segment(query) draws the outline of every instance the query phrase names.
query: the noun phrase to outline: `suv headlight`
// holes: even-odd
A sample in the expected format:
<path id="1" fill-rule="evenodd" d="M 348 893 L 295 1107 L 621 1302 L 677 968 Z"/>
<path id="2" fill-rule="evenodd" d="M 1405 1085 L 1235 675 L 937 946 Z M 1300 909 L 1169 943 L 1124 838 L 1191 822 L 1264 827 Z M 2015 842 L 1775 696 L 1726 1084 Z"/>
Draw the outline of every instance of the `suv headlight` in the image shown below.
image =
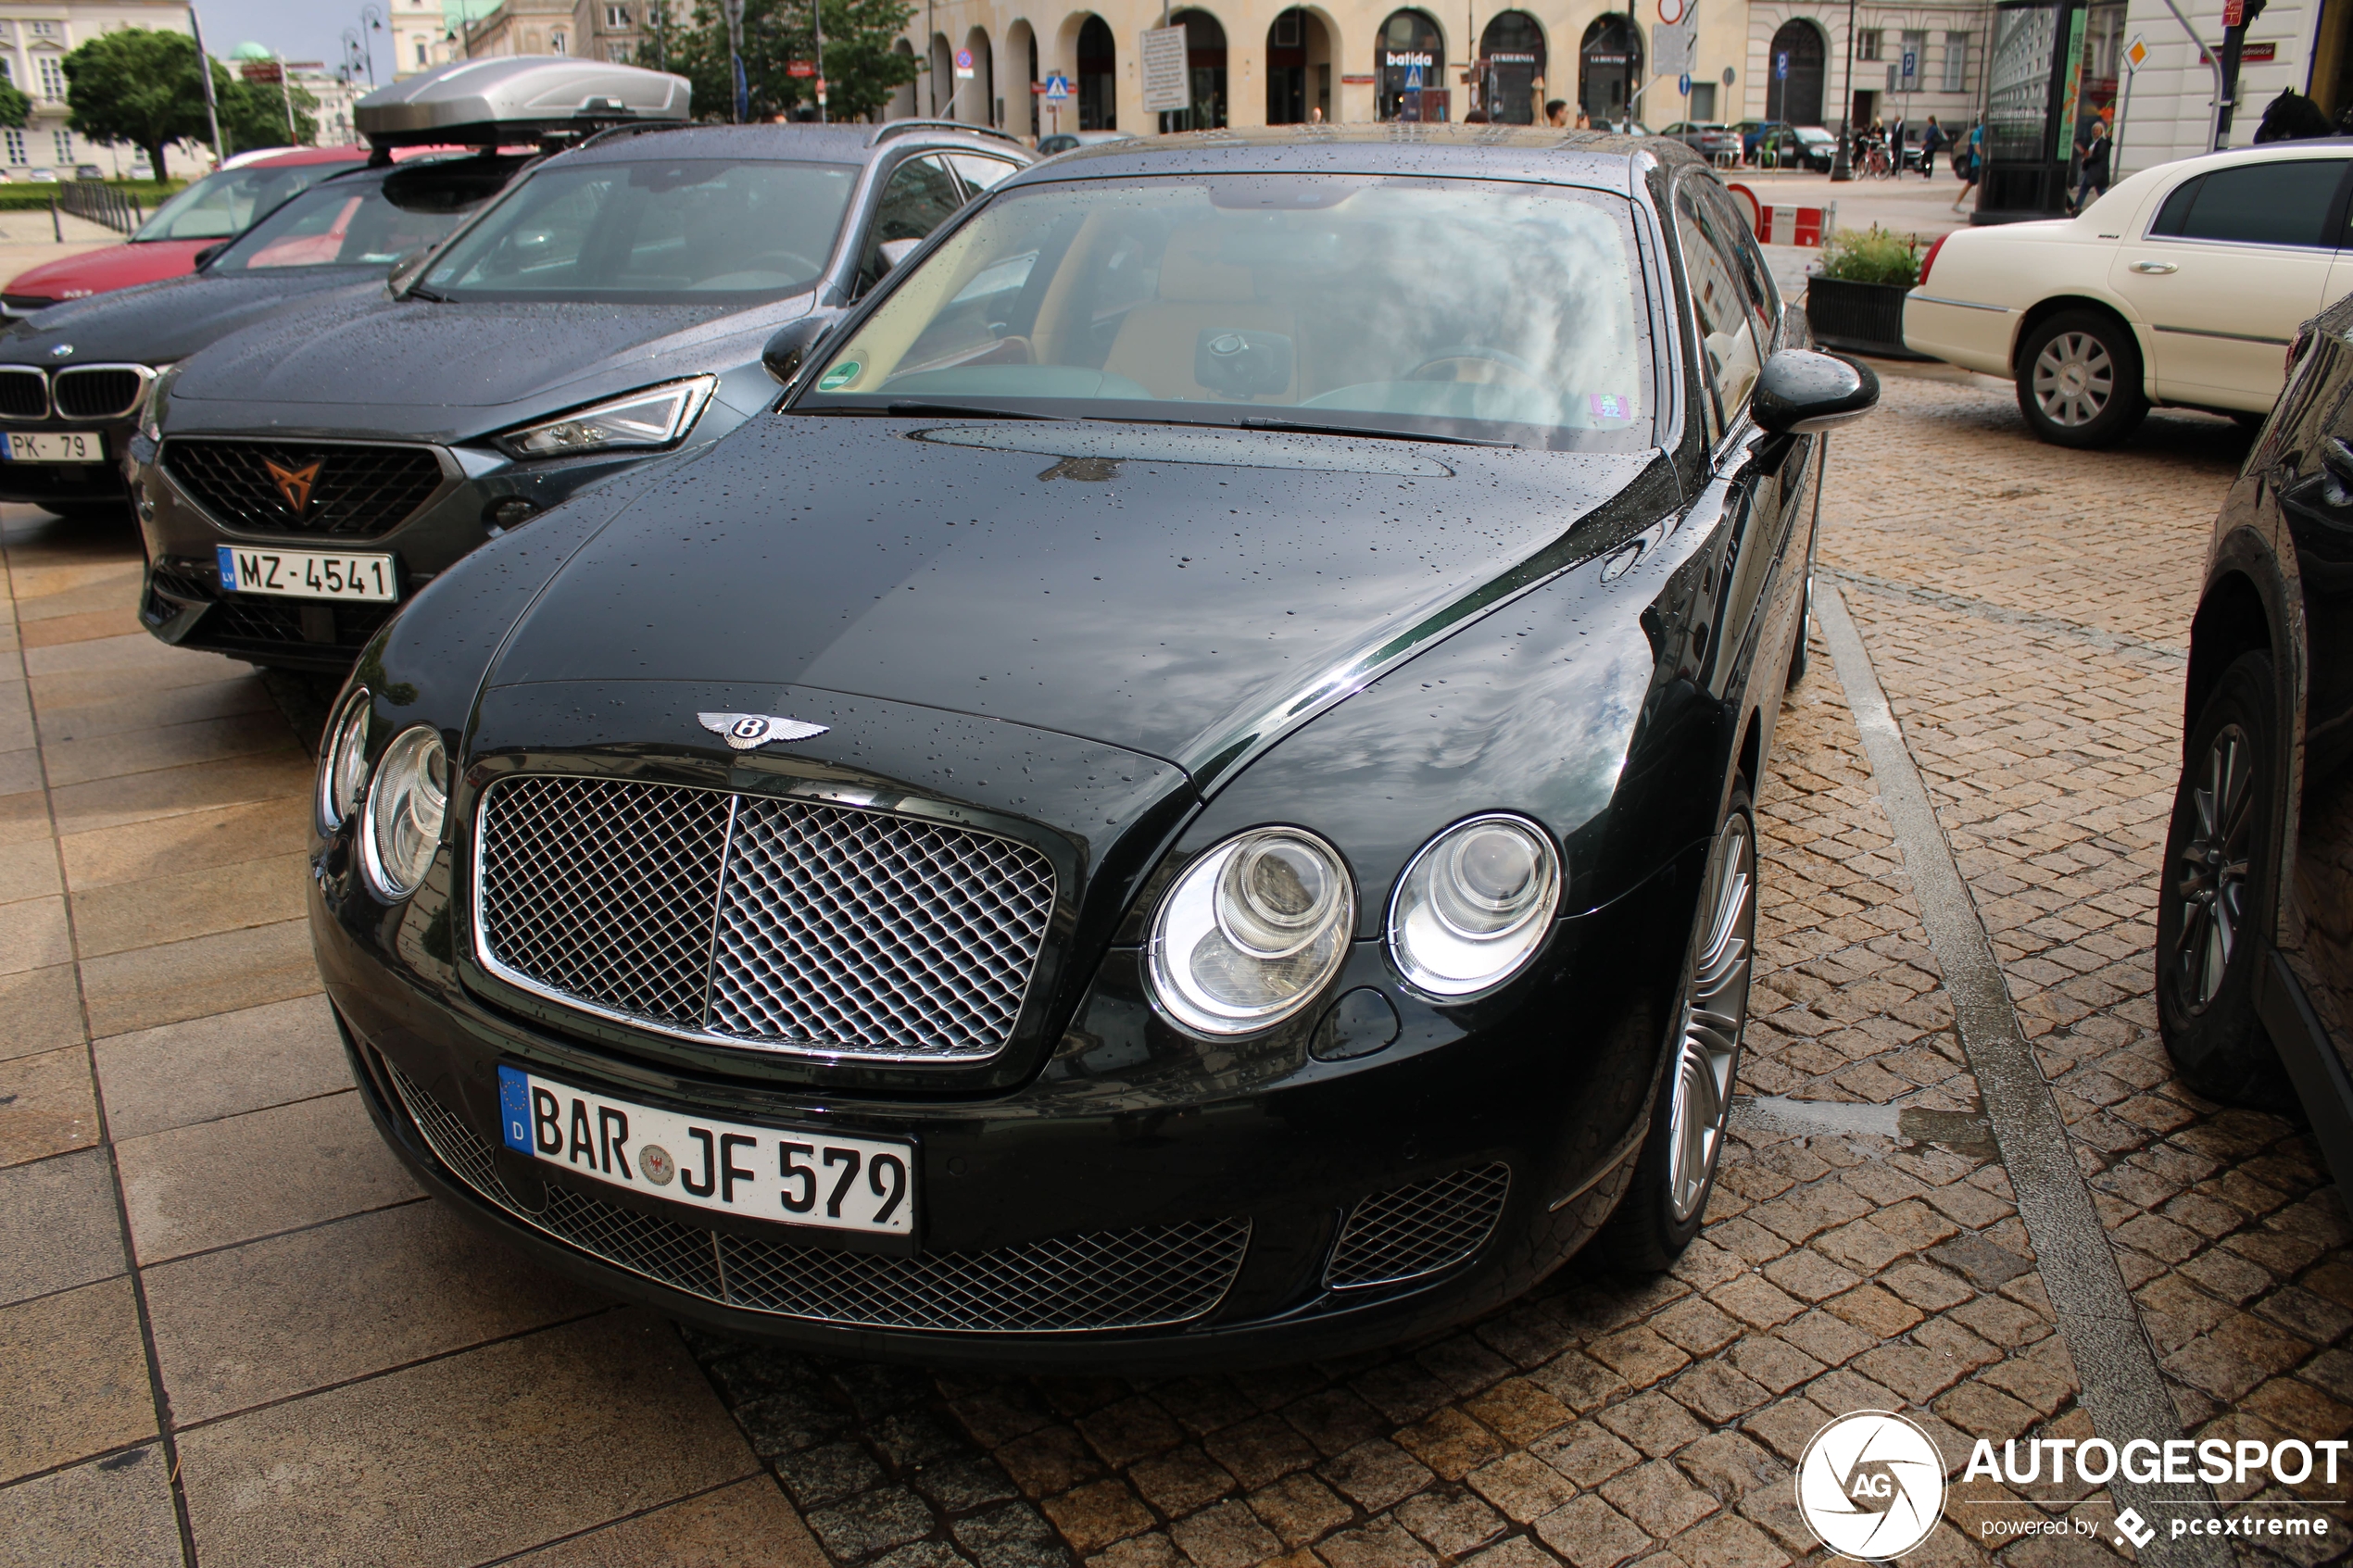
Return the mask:
<path id="1" fill-rule="evenodd" d="M 1520 968 L 1541 944 L 1558 902 L 1562 878 L 1559 857 L 1548 834 L 1526 819 L 1497 813 L 1476 817 L 1449 827 L 1425 846 L 1401 876 L 1389 915 L 1388 938 L 1394 962 L 1406 980 L 1427 994 L 1449 997 L 1467 996 L 1497 985 Z"/>
<path id="2" fill-rule="evenodd" d="M 583 455 L 606 450 L 659 448 L 681 440 L 688 433 L 716 385 L 716 377 L 705 375 L 639 391 L 496 437 L 497 445 L 516 458 Z"/>
<path id="3" fill-rule="evenodd" d="M 319 821 L 323 833 L 335 832 L 359 806 L 368 774 L 366 746 L 371 707 L 371 693 L 364 687 L 357 687 L 349 695 L 327 731 L 317 782 Z"/>
<path id="4" fill-rule="evenodd" d="M 362 866 L 378 893 L 390 899 L 403 898 L 413 893 L 427 871 L 439 846 L 446 816 L 448 765 L 439 733 L 422 724 L 403 732 L 389 746 L 378 766 L 367 797 L 360 835 Z"/>
<path id="5" fill-rule="evenodd" d="M 1205 853 L 1188 869 L 1162 900 L 1151 939 L 1150 970 L 1154 994 L 1166 1011 L 1190 1028 L 1214 1035 L 1236 1035 L 1267 1027 L 1296 1012 L 1313 999 L 1342 962 L 1354 925 L 1355 905 L 1352 878 L 1337 851 L 1314 834 L 1293 828 L 1263 828 L 1241 834 Z"/>

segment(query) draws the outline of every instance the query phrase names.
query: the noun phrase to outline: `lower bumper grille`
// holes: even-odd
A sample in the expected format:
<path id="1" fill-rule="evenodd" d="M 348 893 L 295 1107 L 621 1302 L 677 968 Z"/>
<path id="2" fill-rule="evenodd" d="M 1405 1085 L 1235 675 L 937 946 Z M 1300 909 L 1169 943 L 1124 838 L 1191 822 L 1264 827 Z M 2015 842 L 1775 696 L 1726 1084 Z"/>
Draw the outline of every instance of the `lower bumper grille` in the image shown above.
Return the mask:
<path id="1" fill-rule="evenodd" d="M 1468 1260 L 1485 1243 L 1501 1214 L 1510 1184 L 1510 1167 L 1498 1161 L 1360 1198 L 1349 1214 L 1326 1271 L 1326 1285 L 1335 1290 L 1393 1285 L 1441 1272 Z"/>
<path id="2" fill-rule="evenodd" d="M 546 1208 L 535 1212 L 513 1197 L 497 1173 L 492 1147 L 389 1062 L 390 1079 L 427 1146 L 461 1182 L 522 1223 L 629 1272 L 730 1307 L 846 1326 L 954 1333 L 1048 1334 L 1169 1326 L 1202 1317 L 1222 1300 L 1242 1264 L 1252 1231 L 1248 1220 L 1204 1221 L 1055 1238 L 990 1251 L 895 1258 L 749 1238 L 641 1212 L 549 1184 Z"/>
<path id="3" fill-rule="evenodd" d="M 195 633 L 195 646 L 263 649 L 347 648 L 355 652 L 365 646 L 398 608 L 390 604 L 315 602 L 223 597 L 210 562 L 166 558 L 153 567 L 145 617 L 151 626 L 160 626 L 191 604 L 209 606 Z"/>

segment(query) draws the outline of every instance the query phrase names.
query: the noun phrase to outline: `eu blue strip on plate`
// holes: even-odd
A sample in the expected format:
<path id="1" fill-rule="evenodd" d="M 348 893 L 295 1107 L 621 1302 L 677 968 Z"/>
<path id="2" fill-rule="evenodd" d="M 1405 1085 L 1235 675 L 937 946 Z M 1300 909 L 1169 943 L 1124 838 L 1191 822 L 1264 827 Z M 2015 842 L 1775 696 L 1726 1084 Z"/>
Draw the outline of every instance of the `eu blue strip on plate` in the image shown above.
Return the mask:
<path id="1" fill-rule="evenodd" d="M 236 591 L 234 555 L 231 547 L 219 545 L 216 548 L 217 564 L 221 586 L 224 591 L 233 592 Z"/>
<path id="2" fill-rule="evenodd" d="M 501 1064 L 498 1068 L 503 1140 L 508 1147 L 527 1155 L 533 1152 L 530 1132 L 530 1111 L 527 1079 L 523 1072 Z"/>

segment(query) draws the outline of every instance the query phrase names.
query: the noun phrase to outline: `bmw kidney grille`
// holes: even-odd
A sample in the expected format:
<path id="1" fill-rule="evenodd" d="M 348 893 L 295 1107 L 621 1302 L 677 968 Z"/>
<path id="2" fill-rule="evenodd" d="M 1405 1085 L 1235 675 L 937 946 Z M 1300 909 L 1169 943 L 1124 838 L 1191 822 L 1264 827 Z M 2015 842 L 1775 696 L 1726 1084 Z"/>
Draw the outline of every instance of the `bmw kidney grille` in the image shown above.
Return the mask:
<path id="1" fill-rule="evenodd" d="M 728 1046 L 875 1060 L 972 1061 L 991 1057 L 1012 1036 L 1054 905 L 1054 872 L 1038 851 L 1003 837 L 882 811 L 625 781 L 530 775 L 495 783 L 480 808 L 475 884 L 477 955 L 494 973 L 525 989 L 592 1013 Z"/>

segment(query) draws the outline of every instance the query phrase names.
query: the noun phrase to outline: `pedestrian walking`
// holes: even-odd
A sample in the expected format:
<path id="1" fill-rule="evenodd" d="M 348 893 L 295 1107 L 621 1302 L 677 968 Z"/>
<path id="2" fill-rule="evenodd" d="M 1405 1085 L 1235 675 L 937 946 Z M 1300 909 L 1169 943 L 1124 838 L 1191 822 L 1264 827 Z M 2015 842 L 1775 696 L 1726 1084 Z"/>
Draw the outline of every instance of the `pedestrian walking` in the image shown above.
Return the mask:
<path id="1" fill-rule="evenodd" d="M 1983 128 L 1982 121 L 1972 126 L 1956 157 L 1957 170 L 1963 182 L 1963 190 L 1951 207 L 1954 212 L 1960 212 L 1972 197 L 1982 174 Z"/>
<path id="2" fill-rule="evenodd" d="M 2088 141 L 2078 144 L 2077 150 L 2082 159 L 2076 194 L 2072 210 L 2079 214 L 2108 189 L 2110 180 L 2110 158 L 2111 144 L 2108 127 L 2108 110 L 2104 108 L 2094 120 Z"/>
<path id="3" fill-rule="evenodd" d="M 1569 129 L 1568 106 L 1566 100 L 1552 100 L 1544 105 L 1544 115 L 1547 125 L 1553 128 Z"/>
<path id="4" fill-rule="evenodd" d="M 1921 172 L 1924 179 L 1931 177 L 1933 161 L 1936 153 L 1946 144 L 1948 140 L 1936 117 L 1931 114 L 1928 119 L 1921 138 Z"/>

